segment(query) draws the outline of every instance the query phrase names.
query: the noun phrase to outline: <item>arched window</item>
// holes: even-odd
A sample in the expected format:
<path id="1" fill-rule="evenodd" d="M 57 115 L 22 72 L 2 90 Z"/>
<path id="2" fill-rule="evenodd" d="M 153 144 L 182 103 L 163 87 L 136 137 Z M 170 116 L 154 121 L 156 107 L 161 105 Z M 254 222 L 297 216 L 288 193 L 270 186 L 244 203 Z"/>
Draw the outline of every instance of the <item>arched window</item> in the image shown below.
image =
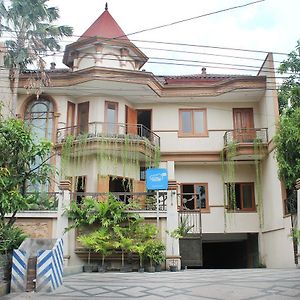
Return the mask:
<path id="1" fill-rule="evenodd" d="M 53 135 L 54 119 L 54 112 L 53 103 L 47 99 L 39 98 L 38 100 L 34 100 L 29 102 L 26 108 L 24 117 L 25 121 L 29 123 L 32 128 L 32 132 L 37 140 L 42 139 L 52 140 Z"/>

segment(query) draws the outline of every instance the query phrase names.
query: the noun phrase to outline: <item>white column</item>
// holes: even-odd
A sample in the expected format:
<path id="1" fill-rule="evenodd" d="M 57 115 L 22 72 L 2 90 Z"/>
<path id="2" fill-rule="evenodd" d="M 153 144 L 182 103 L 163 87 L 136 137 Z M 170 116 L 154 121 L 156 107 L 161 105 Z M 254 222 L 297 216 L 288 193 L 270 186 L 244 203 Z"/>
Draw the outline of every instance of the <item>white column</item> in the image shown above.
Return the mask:
<path id="1" fill-rule="evenodd" d="M 171 264 L 172 266 L 174 262 L 180 270 L 181 266 L 181 262 L 179 250 L 179 240 L 175 239 L 170 236 L 170 233 L 178 227 L 178 223 L 177 200 L 177 194 L 176 190 L 170 190 L 166 193 L 168 193 L 167 200 L 167 230 L 169 234 L 167 234 L 166 253 L 166 264 L 167 270 Z"/>
<path id="2" fill-rule="evenodd" d="M 65 230 L 68 226 L 69 225 L 68 221 L 68 217 L 65 213 L 64 215 L 65 209 L 70 207 L 71 193 L 70 194 L 71 186 L 71 182 L 68 180 L 62 180 L 64 181 L 60 181 L 59 188 L 61 191 L 59 195 L 58 207 L 57 214 L 57 238 L 62 238 L 63 240 L 64 252 L 64 257 L 69 257 L 70 253 L 69 252 L 69 236 L 68 232 L 65 232 Z"/>

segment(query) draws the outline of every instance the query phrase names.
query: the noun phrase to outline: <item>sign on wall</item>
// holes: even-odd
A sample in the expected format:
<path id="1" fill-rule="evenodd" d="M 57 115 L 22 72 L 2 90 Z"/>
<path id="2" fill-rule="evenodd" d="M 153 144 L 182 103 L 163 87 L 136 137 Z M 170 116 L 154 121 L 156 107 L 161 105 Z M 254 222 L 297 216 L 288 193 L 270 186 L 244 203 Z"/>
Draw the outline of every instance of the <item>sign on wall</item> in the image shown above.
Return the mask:
<path id="1" fill-rule="evenodd" d="M 167 169 L 159 168 L 154 168 L 150 169 L 147 169 L 146 172 L 146 184 L 147 190 L 167 190 L 168 188 L 168 176 Z"/>

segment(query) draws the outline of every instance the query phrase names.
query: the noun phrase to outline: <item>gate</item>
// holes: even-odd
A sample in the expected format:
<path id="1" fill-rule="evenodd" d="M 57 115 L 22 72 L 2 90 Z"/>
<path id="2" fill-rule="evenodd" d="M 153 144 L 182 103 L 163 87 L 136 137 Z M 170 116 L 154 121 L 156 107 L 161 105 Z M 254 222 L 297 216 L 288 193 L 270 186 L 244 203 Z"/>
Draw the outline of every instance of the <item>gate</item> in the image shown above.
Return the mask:
<path id="1" fill-rule="evenodd" d="M 201 209 L 197 210 L 183 210 L 179 211 L 179 225 L 184 223 L 187 227 L 191 228 L 188 232 L 186 236 L 185 236 L 179 240 L 180 253 L 181 257 L 181 265 L 184 267 L 202 267 L 203 265 L 202 237 Z"/>

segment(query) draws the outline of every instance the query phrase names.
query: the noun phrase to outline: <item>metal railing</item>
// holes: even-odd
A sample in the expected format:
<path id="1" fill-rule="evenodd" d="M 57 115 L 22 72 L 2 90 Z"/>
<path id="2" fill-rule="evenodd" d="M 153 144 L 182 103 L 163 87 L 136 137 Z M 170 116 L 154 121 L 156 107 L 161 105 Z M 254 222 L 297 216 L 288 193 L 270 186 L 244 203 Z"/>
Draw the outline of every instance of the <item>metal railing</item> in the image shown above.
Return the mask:
<path id="1" fill-rule="evenodd" d="M 297 192 L 298 191 L 294 190 L 287 199 L 284 200 L 284 213 L 285 215 L 292 214 L 297 214 Z"/>
<path id="2" fill-rule="evenodd" d="M 104 122 L 94 122 L 79 126 L 80 125 L 68 127 L 58 129 L 56 139 L 57 143 L 62 143 L 69 135 L 73 135 L 75 138 L 81 136 L 87 136 L 87 138 L 112 138 L 125 139 L 127 137 L 140 140 L 145 138 L 150 141 L 153 145 L 158 146 L 160 145 L 160 137 L 148 128 L 141 124 L 110 123 Z"/>
<path id="3" fill-rule="evenodd" d="M 129 209 L 136 211 L 156 211 L 157 209 L 156 205 L 157 203 L 156 197 L 156 193 L 142 193 L 120 192 L 110 192 L 117 200 L 126 203 L 124 204 L 129 204 Z M 97 193 L 79 192 L 71 193 L 71 201 L 75 201 L 79 204 L 83 203 L 85 197 L 90 197 L 98 199 L 100 201 L 105 201 L 108 197 L 108 193 Z M 159 192 L 158 195 L 159 211 L 167 211 L 167 192 Z"/>
<path id="4" fill-rule="evenodd" d="M 190 229 L 188 233 L 197 234 L 201 234 L 202 232 L 202 227 L 201 212 L 199 211 L 179 211 L 179 221 L 178 219 L 179 225 L 183 223 L 185 224 L 183 225 L 190 227 Z"/>
<path id="5" fill-rule="evenodd" d="M 245 128 L 241 129 L 238 129 L 226 131 L 224 135 L 224 146 L 226 146 L 231 143 L 233 142 L 238 143 L 262 143 L 264 144 L 268 142 L 268 135 L 267 128 Z"/>

